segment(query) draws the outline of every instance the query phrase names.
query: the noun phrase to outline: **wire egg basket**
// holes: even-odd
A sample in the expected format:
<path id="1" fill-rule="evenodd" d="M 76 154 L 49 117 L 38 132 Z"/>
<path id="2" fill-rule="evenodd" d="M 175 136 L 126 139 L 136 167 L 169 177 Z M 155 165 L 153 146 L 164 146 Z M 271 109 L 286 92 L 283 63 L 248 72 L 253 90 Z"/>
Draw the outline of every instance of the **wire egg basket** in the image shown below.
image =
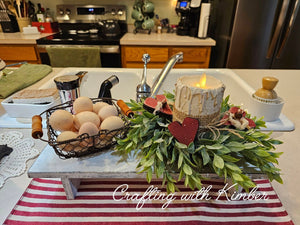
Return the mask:
<path id="1" fill-rule="evenodd" d="M 33 137 L 39 139 L 48 143 L 53 148 L 55 152 L 59 157 L 64 159 L 80 157 L 85 156 L 99 152 L 108 149 L 112 148 L 116 143 L 118 138 L 124 138 L 129 128 L 130 123 L 127 117 L 122 114 L 119 108 L 116 103 L 117 99 L 105 98 L 90 98 L 94 104 L 97 102 L 106 102 L 112 105 L 118 110 L 118 115 L 123 121 L 125 125 L 121 128 L 113 130 L 100 130 L 96 135 L 90 136 L 86 133 L 80 135 L 76 138 L 71 139 L 64 141 L 57 141 L 57 137 L 61 132 L 53 129 L 49 123 L 49 119 L 51 115 L 55 111 L 60 109 L 70 111 L 72 114 L 73 110 L 73 100 L 67 102 L 62 104 L 57 105 L 46 110 L 37 116 L 40 118 L 45 115 L 46 119 L 47 131 L 48 140 L 42 138 L 42 133 L 38 135 L 31 134 Z M 39 127 L 42 127 L 41 123 Z"/>

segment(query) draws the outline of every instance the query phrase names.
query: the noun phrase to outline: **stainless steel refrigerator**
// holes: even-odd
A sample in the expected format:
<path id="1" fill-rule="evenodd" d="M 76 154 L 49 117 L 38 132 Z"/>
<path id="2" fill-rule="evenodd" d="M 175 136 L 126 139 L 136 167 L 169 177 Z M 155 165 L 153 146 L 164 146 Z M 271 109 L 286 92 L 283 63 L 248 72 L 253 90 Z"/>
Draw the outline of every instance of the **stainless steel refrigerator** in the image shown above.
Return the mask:
<path id="1" fill-rule="evenodd" d="M 300 69 L 300 12 L 299 10 L 300 0 L 211 0 L 212 6 L 211 14 L 210 18 L 209 35 L 216 40 L 216 45 L 212 50 L 210 67 L 218 68 L 243 68 L 247 69 L 251 68 L 262 69 Z"/>

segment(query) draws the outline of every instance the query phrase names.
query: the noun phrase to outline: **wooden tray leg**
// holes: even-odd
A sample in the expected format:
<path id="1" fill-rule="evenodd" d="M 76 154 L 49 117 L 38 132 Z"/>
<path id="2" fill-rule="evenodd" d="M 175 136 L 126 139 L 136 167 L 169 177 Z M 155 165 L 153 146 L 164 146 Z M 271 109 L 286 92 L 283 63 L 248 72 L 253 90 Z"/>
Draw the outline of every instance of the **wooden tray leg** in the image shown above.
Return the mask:
<path id="1" fill-rule="evenodd" d="M 68 178 L 65 177 L 61 178 L 61 179 L 66 195 L 67 199 L 70 200 L 75 199 L 80 182 L 80 179 L 76 178 Z"/>

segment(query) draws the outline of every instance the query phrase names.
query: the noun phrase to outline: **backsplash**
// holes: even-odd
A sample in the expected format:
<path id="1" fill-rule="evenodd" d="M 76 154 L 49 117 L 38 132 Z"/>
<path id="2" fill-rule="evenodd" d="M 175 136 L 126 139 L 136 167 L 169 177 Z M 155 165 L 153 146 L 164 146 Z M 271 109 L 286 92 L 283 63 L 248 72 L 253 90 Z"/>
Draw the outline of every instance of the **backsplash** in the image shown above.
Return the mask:
<path id="1" fill-rule="evenodd" d="M 155 5 L 155 12 L 161 19 L 165 18 L 169 18 L 170 24 L 178 24 L 179 20 L 179 18 L 176 14 L 175 9 L 175 7 L 177 0 L 152 0 L 152 1 Z M 117 0 L 79 0 L 75 2 L 77 3 L 75 4 L 92 4 L 99 5 L 103 4 L 107 5 L 111 4 L 118 5 L 126 5 L 127 7 L 127 20 L 128 24 L 132 24 L 135 22 L 134 21 L 131 17 L 132 8 L 135 2 L 135 0 L 121 0 L 123 1 Z M 55 17 L 56 5 L 61 4 L 74 4 L 74 0 L 51 0 L 53 1 L 45 0 L 31 0 L 34 4 L 41 3 L 44 8 L 50 8 L 50 10 L 54 15 Z"/>

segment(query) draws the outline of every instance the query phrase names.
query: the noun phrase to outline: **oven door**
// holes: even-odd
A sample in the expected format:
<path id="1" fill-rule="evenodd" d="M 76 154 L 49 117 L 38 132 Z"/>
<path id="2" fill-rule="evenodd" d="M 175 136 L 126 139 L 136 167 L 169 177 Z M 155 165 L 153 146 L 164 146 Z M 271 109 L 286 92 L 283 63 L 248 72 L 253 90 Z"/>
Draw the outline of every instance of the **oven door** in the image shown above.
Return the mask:
<path id="1" fill-rule="evenodd" d="M 121 68 L 121 59 L 120 46 L 118 45 L 100 45 L 100 53 L 101 63 L 102 67 L 117 68 Z M 74 46 L 74 47 L 78 46 L 79 47 L 83 45 L 42 45 L 40 44 L 38 45 L 37 46 L 38 52 L 40 56 L 42 64 L 45 64 L 50 65 L 50 62 L 49 57 L 46 50 L 46 47 L 55 46 L 59 47 L 59 46 L 63 47 Z M 84 45 L 85 46 L 93 46 L 91 45 Z"/>

